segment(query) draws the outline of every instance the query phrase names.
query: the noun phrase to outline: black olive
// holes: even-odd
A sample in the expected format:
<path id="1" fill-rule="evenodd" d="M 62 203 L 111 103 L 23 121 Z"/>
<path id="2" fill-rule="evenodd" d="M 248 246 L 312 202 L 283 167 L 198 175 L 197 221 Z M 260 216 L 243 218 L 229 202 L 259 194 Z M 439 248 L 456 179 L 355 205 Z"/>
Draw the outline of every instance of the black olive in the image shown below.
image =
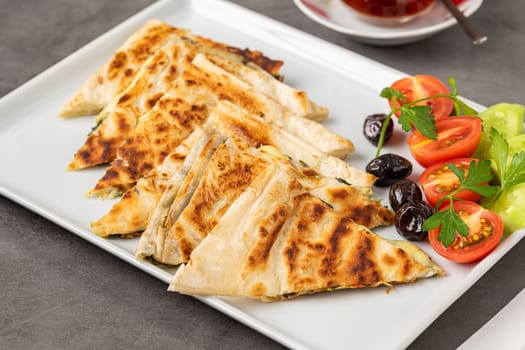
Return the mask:
<path id="1" fill-rule="evenodd" d="M 363 126 L 363 133 L 366 139 L 376 146 L 378 145 L 381 133 L 381 130 L 386 118 L 386 114 L 374 114 L 366 117 Z M 390 118 L 386 131 L 384 141 L 385 144 L 389 140 L 392 135 L 393 129 L 393 122 Z"/>
<path id="2" fill-rule="evenodd" d="M 397 210 L 395 220 L 395 227 L 397 232 L 406 239 L 414 241 L 418 240 L 422 240 L 426 238 L 429 233 L 423 229 L 423 224 L 425 219 L 432 215 L 432 209 L 429 204 L 421 200 L 417 200 L 412 202 L 408 202 L 404 204 Z"/>
<path id="3" fill-rule="evenodd" d="M 367 172 L 377 177 L 375 184 L 377 186 L 389 186 L 398 181 L 410 175 L 412 171 L 412 165 L 409 160 L 395 154 L 388 153 L 380 156 L 370 161 L 366 167 L 366 172 Z"/>
<path id="4" fill-rule="evenodd" d="M 419 186 L 413 181 L 409 179 L 403 179 L 391 185 L 389 192 L 389 199 L 391 208 L 396 212 L 403 204 L 417 200 L 422 200 L 422 192 Z"/>

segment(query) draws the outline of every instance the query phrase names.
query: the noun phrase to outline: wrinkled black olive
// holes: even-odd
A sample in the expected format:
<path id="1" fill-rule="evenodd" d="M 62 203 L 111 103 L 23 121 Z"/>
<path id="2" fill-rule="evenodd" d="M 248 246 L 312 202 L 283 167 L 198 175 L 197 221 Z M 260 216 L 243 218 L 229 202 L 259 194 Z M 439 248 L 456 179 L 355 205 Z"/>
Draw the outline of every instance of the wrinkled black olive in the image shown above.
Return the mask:
<path id="1" fill-rule="evenodd" d="M 389 192 L 389 200 L 391 208 L 396 212 L 403 204 L 417 200 L 422 200 L 422 192 L 419 186 L 413 181 L 409 179 L 403 179 L 391 185 Z"/>
<path id="2" fill-rule="evenodd" d="M 386 114 L 374 114 L 366 117 L 363 126 L 363 133 L 366 139 L 376 146 L 378 145 L 381 133 L 381 130 L 386 118 Z M 393 122 L 390 118 L 385 134 L 384 143 L 388 141 L 392 135 L 393 129 Z"/>
<path id="3" fill-rule="evenodd" d="M 412 171 L 412 165 L 409 160 L 395 154 L 387 153 L 375 158 L 368 163 L 365 171 L 377 177 L 375 185 L 380 187 L 389 186 L 398 181 L 410 175 Z"/>
<path id="4" fill-rule="evenodd" d="M 429 204 L 424 201 L 418 200 L 412 202 L 408 202 L 404 204 L 397 210 L 395 220 L 395 227 L 397 232 L 406 239 L 413 241 L 419 241 L 424 239 L 428 236 L 428 231 L 423 230 L 423 224 L 425 219 L 432 215 L 432 209 Z"/>

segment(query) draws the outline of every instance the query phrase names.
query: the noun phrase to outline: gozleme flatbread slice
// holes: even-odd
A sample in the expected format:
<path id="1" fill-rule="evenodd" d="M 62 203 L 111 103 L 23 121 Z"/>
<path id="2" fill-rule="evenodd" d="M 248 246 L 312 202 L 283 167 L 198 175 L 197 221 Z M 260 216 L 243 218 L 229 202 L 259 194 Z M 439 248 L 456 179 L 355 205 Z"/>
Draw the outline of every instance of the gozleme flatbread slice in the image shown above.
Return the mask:
<path id="1" fill-rule="evenodd" d="M 89 77 L 87 80 L 69 101 L 65 104 L 60 112 L 60 116 L 67 117 L 98 113 L 110 100 L 117 96 L 128 87 L 139 70 L 144 63 L 156 50 L 164 45 L 168 37 L 175 31 L 180 35 L 185 35 L 187 31 L 180 29 L 176 29 L 158 20 L 150 20 L 142 27 L 130 36 L 126 41 L 98 71 L 97 73 Z"/>
<path id="2" fill-rule="evenodd" d="M 240 51 L 229 46 L 227 51 L 218 46 L 215 42 L 208 43 L 206 38 L 193 36 L 188 40 L 183 36 L 184 41 L 191 43 L 194 47 L 195 54 L 199 53 L 202 58 L 194 62 L 199 67 L 210 70 L 217 69 L 219 73 L 224 73 L 241 81 L 252 89 L 269 97 L 289 110 L 294 115 L 318 121 L 325 120 L 328 116 L 328 109 L 318 105 L 309 99 L 306 92 L 295 89 L 275 77 L 276 73 L 280 67 L 281 61 L 272 61 L 259 53 L 260 57 L 256 57 L 254 53 L 248 50 Z M 279 62 L 279 66 L 276 70 L 276 62 Z"/>
<path id="3" fill-rule="evenodd" d="M 179 213 L 179 217 L 170 216 L 170 220 L 174 224 L 167 229 L 165 235 L 155 235 L 156 240 L 147 240 L 151 245 L 155 245 L 155 250 L 150 247 L 144 250 L 141 245 L 137 250 L 136 255 L 143 258 L 147 256 L 158 262 L 169 265 L 177 265 L 188 260 L 190 254 L 214 226 L 229 206 L 270 164 L 268 160 L 256 155 L 245 152 L 241 152 L 228 140 L 227 142 L 218 147 L 207 166 L 198 185 L 186 207 L 182 211 L 174 210 L 169 211 Z M 176 197 L 171 205 L 179 208 L 179 201 Z M 147 252 L 153 252 L 149 257 Z"/>
<path id="4" fill-rule="evenodd" d="M 257 70 L 243 64 L 217 56 L 206 55 L 206 59 L 223 70 L 233 74 L 262 93 L 273 99 L 288 109 L 292 114 L 314 120 L 318 121 L 325 120 L 328 116 L 328 109 L 318 105 L 310 100 L 305 91 L 295 89 L 279 80 L 264 70 Z M 208 63 L 203 60 L 201 61 L 196 61 L 196 64 L 203 66 Z"/>
<path id="5" fill-rule="evenodd" d="M 196 46 L 188 40 L 175 35 L 167 37 L 165 44 L 149 57 L 136 75 L 130 86 L 110 102 L 97 117 L 97 124 L 88 136 L 84 143 L 76 153 L 73 160 L 69 165 L 69 169 L 74 170 L 110 162 L 116 158 L 118 148 L 129 134 L 136 128 L 138 119 L 151 110 L 166 91 L 170 90 L 177 81 L 178 77 L 191 65 L 191 60 L 199 52 Z M 148 170 L 146 163 L 145 168 L 141 169 L 141 174 Z"/>
<path id="6" fill-rule="evenodd" d="M 206 88 L 202 89 L 197 79 L 198 75 L 197 67 L 192 66 L 186 68 L 173 88 L 161 98 L 152 110 L 139 119 L 135 129 L 126 137 L 118 148 L 117 156 L 108 167 L 105 173 L 87 195 L 104 198 L 116 196 L 133 186 L 143 176 L 160 164 L 168 154 L 189 136 L 195 128 L 204 124 L 213 105 L 210 101 Z"/>
<path id="7" fill-rule="evenodd" d="M 258 147 L 262 145 L 270 145 L 274 147 L 281 153 L 305 164 L 310 168 L 325 177 L 341 179 L 354 186 L 358 187 L 367 193 L 375 180 L 374 176 L 351 166 L 346 162 L 336 157 L 328 155 L 281 128 L 267 124 L 261 119 L 234 104 L 227 101 L 221 101 L 213 110 L 208 121 L 213 128 L 226 137 L 232 137 L 237 144 Z"/>
<path id="8" fill-rule="evenodd" d="M 393 212 L 383 206 L 380 202 L 365 195 L 361 189 L 348 185 L 340 180 L 322 177 L 317 172 L 283 156 L 275 148 L 265 146 L 260 149 L 249 149 L 245 152 L 239 150 L 229 142 L 219 148 L 213 157 L 218 161 L 211 161 L 201 182 L 188 206 L 181 215 L 178 235 L 205 236 L 207 232 L 218 220 L 223 211 L 249 183 L 245 181 L 252 179 L 246 175 L 237 181 L 236 170 L 245 169 L 251 175 L 262 168 L 255 165 L 267 162 L 279 162 L 281 166 L 287 167 L 294 176 L 315 195 L 331 205 L 336 211 L 352 217 L 357 222 L 370 228 L 391 224 L 394 217 Z M 136 234 L 145 230 L 151 216 L 166 186 L 166 181 L 172 177 L 180 167 L 189 148 L 201 137 L 202 131 L 198 128 L 177 150 L 166 158 L 162 165 L 140 180 L 135 187 L 127 191 L 108 213 L 92 225 L 92 232 L 102 236 Z M 220 177 L 226 172 L 231 175 L 228 181 L 216 181 L 214 174 Z M 222 168 L 212 166 L 224 157 L 230 160 L 222 162 Z M 199 203 L 202 197 L 206 198 L 206 204 Z M 199 211 L 191 212 L 193 207 L 198 207 Z M 166 257 L 165 261 L 175 261 Z M 224 154 L 220 157 L 219 149 Z M 197 195 L 202 192 L 206 194 Z M 213 201 L 218 199 L 219 203 Z"/>
<path id="9" fill-rule="evenodd" d="M 240 49 L 202 37 L 193 34 L 188 30 L 174 27 L 157 19 L 152 19 L 147 22 L 138 30 L 129 37 L 125 42 L 101 68 L 85 82 L 72 99 L 65 104 L 60 112 L 60 116 L 67 117 L 97 113 L 114 98 L 122 93 L 130 85 L 140 68 L 153 53 L 166 44 L 169 38 L 177 37 L 190 39 L 191 41 L 216 52 L 220 50 L 226 53 L 230 57 L 239 57 L 238 61 L 252 62 L 276 76 L 283 62 L 271 60 L 257 51 L 251 51 L 247 49 Z"/>
<path id="10" fill-rule="evenodd" d="M 88 194 L 92 196 L 107 197 L 112 194 L 123 192 L 135 184 L 140 177 L 159 164 L 169 152 L 187 137 L 195 127 L 204 123 L 213 107 L 221 100 L 229 100 L 259 116 L 265 121 L 288 129 L 299 137 L 320 148 L 330 150 L 339 155 L 353 151 L 353 145 L 350 141 L 335 134 L 322 125 L 314 121 L 293 115 L 284 107 L 269 97 L 257 91 L 249 85 L 207 60 L 204 55 L 198 54 L 193 61 L 194 63 L 186 66 L 172 89 L 161 98 L 151 111 L 140 118 L 136 127 L 118 148 L 117 157 L 107 169 L 105 174 Z"/>
<path id="11" fill-rule="evenodd" d="M 255 80 L 253 75 L 262 70 L 255 66 L 246 66 L 241 63 L 242 57 L 224 50 L 216 48 L 210 45 L 203 45 L 201 41 L 196 42 L 185 37 L 173 35 L 167 37 L 165 44 L 149 57 L 136 75 L 130 86 L 106 105 L 104 109 L 97 117 L 97 123 L 81 147 L 76 153 L 73 160 L 69 165 L 69 169 L 74 170 L 109 162 L 116 158 L 118 147 L 135 128 L 140 117 L 150 112 L 156 103 L 165 93 L 169 91 L 182 79 L 191 81 L 191 78 L 184 77 L 178 78 L 186 72 L 195 68 L 191 63 L 194 57 L 203 51 L 216 60 L 222 62 L 231 62 L 223 66 L 231 71 L 223 71 L 234 77 L 238 77 L 240 81 L 244 79 L 257 86 L 262 86 L 263 80 L 268 86 L 278 81 L 266 73 L 259 76 L 266 79 Z M 301 92 L 288 91 L 288 96 L 300 96 L 294 100 L 290 97 L 284 99 L 294 108 L 300 101 Z M 297 112 L 306 113 L 304 116 L 315 116 L 307 113 L 317 113 L 323 108 L 318 107 L 306 109 L 296 108 Z M 143 169 L 130 169 L 139 172 L 139 176 L 143 174 Z M 130 158 L 136 158 L 141 156 L 133 153 Z M 210 84 L 218 82 L 215 78 Z M 287 90 L 281 87 L 282 92 Z M 186 95 L 191 97 L 191 92 Z M 133 161 L 130 166 L 133 167 Z"/>
<path id="12" fill-rule="evenodd" d="M 215 81 L 219 80 L 223 82 L 223 86 L 236 93 L 229 94 L 221 89 L 214 89 L 219 93 L 222 100 L 227 100 L 235 103 L 254 114 L 259 115 L 265 120 L 279 126 L 300 138 L 304 140 L 311 145 L 328 154 L 341 158 L 345 158 L 354 151 L 354 146 L 351 141 L 338 135 L 323 125 L 307 118 L 303 115 L 298 115 L 294 111 L 263 93 L 259 92 L 257 88 L 251 86 L 235 75 L 223 69 L 209 60 L 204 54 L 198 54 L 193 61 L 193 64 L 212 76 Z M 287 100 L 287 97 L 283 95 L 282 100 Z"/>
<path id="13" fill-rule="evenodd" d="M 271 154 L 279 159 L 280 166 L 284 166 L 290 175 L 296 178 L 309 193 L 320 199 L 328 205 L 338 213 L 351 218 L 357 223 L 365 226 L 371 229 L 376 227 L 393 224 L 395 215 L 393 211 L 381 204 L 381 200 L 371 198 L 371 193 L 349 184 L 340 178 L 334 178 L 324 177 L 302 162 L 297 162 L 292 159 L 285 158 L 281 155 L 277 154 L 275 149 L 263 146 L 260 151 Z"/>
<path id="14" fill-rule="evenodd" d="M 206 169 L 202 178 L 189 203 L 171 227 L 163 237 L 164 241 L 155 241 L 157 248 L 151 258 L 159 262 L 170 265 L 177 265 L 188 261 L 190 254 L 214 227 L 231 204 L 260 176 L 264 177 L 275 172 L 274 166 L 282 167 L 292 176 L 298 179 L 300 183 L 308 184 L 304 189 L 319 194 L 322 200 L 337 211 L 346 215 L 354 215 L 357 222 L 374 227 L 393 223 L 394 213 L 368 197 L 359 190 L 336 180 L 323 178 L 317 174 L 305 175 L 312 172 L 305 169 L 298 169 L 286 158 L 272 156 L 276 151 L 269 153 L 252 148 L 242 152 L 229 140 L 224 144 L 218 147 Z M 145 254 L 139 251 L 139 256 Z M 175 200 L 174 205 L 179 206 Z"/>
<path id="15" fill-rule="evenodd" d="M 345 216 L 338 214 L 321 200 L 304 191 L 299 182 L 284 171 L 277 171 L 272 176 L 247 190 L 233 203 L 212 231 L 192 253 L 188 264 L 180 266 L 169 286 L 169 290 L 194 295 L 244 296 L 269 301 L 294 297 L 299 295 L 344 288 L 357 288 L 413 282 L 414 280 L 443 274 L 442 270 L 436 265 L 418 248 L 401 249 Z"/>
<path id="16" fill-rule="evenodd" d="M 134 81 L 123 93 L 112 100 L 97 117 L 97 124 L 89 134 L 84 143 L 78 150 L 69 166 L 70 170 L 80 169 L 110 162 L 114 159 L 118 148 L 125 138 L 136 126 L 138 117 L 150 110 L 163 95 L 165 90 L 170 87 L 179 75 L 184 65 L 184 59 L 187 54 L 187 46 L 177 37 L 171 39 L 167 45 L 150 56 L 137 74 Z"/>
<path id="17" fill-rule="evenodd" d="M 142 235 L 137 248 L 137 256 L 144 257 L 157 256 L 166 240 L 167 233 L 187 205 L 193 194 L 215 150 L 224 140 L 220 135 L 213 133 L 205 132 L 199 140 L 197 144 L 190 152 L 186 158 L 182 167 L 172 178 L 169 185 L 162 195 L 154 211 L 146 229 Z M 161 245 L 156 243 L 161 241 Z"/>
<path id="18" fill-rule="evenodd" d="M 301 178 L 300 182 L 309 189 L 310 193 L 332 207 L 336 212 L 351 218 L 359 224 L 371 228 L 392 224 L 396 214 L 380 203 L 380 200 L 373 199 L 363 193 L 362 190 L 354 186 L 345 184 L 336 179 L 330 178 L 319 178 L 311 177 L 309 178 Z"/>
<path id="19" fill-rule="evenodd" d="M 203 137 L 204 130 L 198 128 L 171 153 L 164 159 L 163 163 L 138 181 L 136 186 L 126 191 L 119 201 L 114 205 L 108 213 L 96 221 L 91 223 L 91 228 L 92 232 L 100 236 L 105 237 L 117 235 L 122 236 L 140 235 L 146 228 L 151 218 L 151 216 L 162 195 L 170 184 L 173 177 L 182 167 L 186 158 L 192 149 L 197 148 L 199 142 Z"/>

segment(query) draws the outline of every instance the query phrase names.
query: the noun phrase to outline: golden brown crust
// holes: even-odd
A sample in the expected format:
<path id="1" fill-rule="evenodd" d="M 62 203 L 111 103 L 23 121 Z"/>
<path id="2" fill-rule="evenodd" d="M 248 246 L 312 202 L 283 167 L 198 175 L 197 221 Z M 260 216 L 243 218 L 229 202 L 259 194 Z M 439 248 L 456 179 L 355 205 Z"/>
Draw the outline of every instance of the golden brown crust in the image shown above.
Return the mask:
<path id="1" fill-rule="evenodd" d="M 271 145 L 283 154 L 290 157 L 296 161 L 303 161 L 319 174 L 327 177 L 340 178 L 349 183 L 359 187 L 368 188 L 372 186 L 375 180 L 374 176 L 362 170 L 352 167 L 344 161 L 323 152 L 299 138 L 274 124 L 270 125 L 252 114 L 227 101 L 222 101 L 213 109 L 209 122 L 217 131 L 235 140 L 239 147 L 244 147 L 264 145 Z"/>
<path id="2" fill-rule="evenodd" d="M 234 152 L 230 146 L 228 154 L 222 156 L 222 162 L 216 164 L 212 161 L 188 206 L 181 215 L 184 225 L 178 224 L 180 231 L 177 236 L 190 232 L 201 240 L 215 226 L 231 203 L 269 162 L 275 162 L 286 168 L 292 176 L 297 178 L 311 193 L 327 203 L 339 213 L 352 217 L 359 223 L 371 228 L 392 223 L 394 213 L 381 205 L 379 201 L 373 200 L 357 188 L 345 184 L 333 179 L 323 178 L 316 172 L 299 164 L 295 165 L 287 159 L 260 150 L 250 149 L 240 152 Z M 175 165 L 183 162 L 190 146 L 186 140 L 180 150 L 169 155 L 160 168 L 156 168 L 149 174 L 138 182 L 137 186 L 127 191 L 121 199 L 105 216 L 92 225 L 93 232 L 105 236 L 141 231 L 145 229 L 153 211 L 165 189 L 165 184 L 176 171 Z M 196 244 L 186 243 L 184 238 L 180 238 L 181 245 L 186 244 L 186 251 L 190 253 Z M 221 146 L 213 157 L 218 157 L 223 150 Z M 196 139 L 193 133 L 190 138 Z"/>
<path id="3" fill-rule="evenodd" d="M 85 142 L 77 152 L 69 166 L 70 170 L 75 170 L 110 162 L 116 157 L 117 150 L 127 135 L 135 129 L 139 117 L 151 109 L 163 94 L 162 90 L 167 86 L 158 83 L 157 79 L 161 79 L 165 76 L 171 76 L 174 70 L 179 71 L 178 62 L 181 52 L 177 46 L 173 45 L 167 50 L 160 50 L 150 57 L 143 67 L 131 86 L 119 97 L 113 100 L 98 116 L 98 124 L 88 136 Z M 165 84 L 171 85 L 173 83 L 169 82 Z"/>
<path id="4" fill-rule="evenodd" d="M 169 230 L 178 219 L 190 201 L 201 180 L 206 168 L 216 149 L 223 143 L 224 139 L 218 135 L 213 133 L 203 132 L 197 143 L 188 154 L 182 166 L 170 180 L 167 188 L 152 214 L 152 218 L 142 236 L 135 254 L 140 257 L 152 257 L 157 261 L 163 263 L 170 264 L 166 252 L 165 245 L 169 243 L 167 237 Z"/>
<path id="5" fill-rule="evenodd" d="M 356 223 L 352 218 L 336 214 L 332 209 L 323 202 L 309 194 L 304 194 L 295 198 L 296 209 L 293 221 L 289 223 L 286 232 L 285 246 L 280 249 L 286 262 L 287 280 L 288 289 L 285 294 L 293 293 L 298 295 L 333 288 L 357 288 L 375 286 L 380 284 L 401 283 L 409 282 L 426 269 L 401 249 L 388 246 L 388 253 L 383 252 L 384 241 L 365 227 Z M 386 255 L 391 262 L 387 267 L 383 263 Z M 391 279 L 392 270 L 395 270 L 395 279 Z M 319 227 L 324 227 L 320 233 Z"/>
<path id="6" fill-rule="evenodd" d="M 111 99 L 117 96 L 121 93 L 130 85 L 140 68 L 152 54 L 164 44 L 170 35 L 184 35 L 188 33 L 186 30 L 174 28 L 158 20 L 150 20 L 141 28 L 137 32 L 133 33 L 130 37 L 96 73 L 88 79 L 70 101 L 66 103 L 60 112 L 60 116 L 67 117 L 96 113 L 102 109 Z"/>
<path id="7" fill-rule="evenodd" d="M 221 101 L 228 101 L 255 115 L 259 116 L 268 123 L 276 121 L 285 121 L 288 117 L 288 110 L 252 87 L 217 67 L 218 71 L 211 71 L 190 63 L 185 66 L 183 71 L 173 86 L 148 113 L 141 117 L 136 128 L 130 132 L 130 136 L 123 140 L 117 152 L 117 158 L 111 165 L 90 193 L 90 195 L 97 196 L 121 192 L 127 189 L 148 171 L 158 165 L 169 152 L 187 137 L 195 127 L 203 124 L 207 118 L 211 109 Z M 326 139 L 332 135 L 316 136 L 319 139 Z M 204 59 L 200 54 L 195 57 Z"/>
<path id="8" fill-rule="evenodd" d="M 297 90 L 290 86 L 282 82 L 267 72 L 260 69 L 253 69 L 252 64 L 245 64 L 217 55 L 206 55 L 206 60 L 194 60 L 194 64 L 204 69 L 211 63 L 217 67 L 240 78 L 244 82 L 256 88 L 256 90 L 266 95 L 280 104 L 289 109 L 292 114 L 317 121 L 325 120 L 328 116 L 328 109 L 318 105 L 311 101 L 305 91 Z"/>
<path id="9" fill-rule="evenodd" d="M 208 107 L 206 103 L 198 101 L 191 102 L 177 97 L 165 96 L 154 110 L 144 118 L 140 120 L 135 130 L 121 144 L 118 150 L 118 158 L 113 161 L 102 177 L 91 191 L 91 195 L 115 189 L 123 191 L 131 187 L 143 176 L 163 162 L 166 156 L 190 135 L 197 126 L 202 125 L 208 114 Z"/>
<path id="10" fill-rule="evenodd" d="M 167 237 L 158 256 L 154 256 L 155 260 L 161 256 L 163 263 L 177 265 L 188 261 L 191 253 L 195 248 L 212 230 L 228 208 L 248 187 L 252 182 L 270 164 L 263 159 L 244 152 L 239 152 L 232 144 L 228 143 L 218 147 L 204 172 L 201 180 L 190 201 L 177 220 L 169 230 Z"/>
<path id="11" fill-rule="evenodd" d="M 198 129 L 169 155 L 166 158 L 162 164 L 147 175 L 139 180 L 136 186 L 126 191 L 119 201 L 112 207 L 110 211 L 98 220 L 91 224 L 92 231 L 98 235 L 105 237 L 113 235 L 117 235 L 133 233 L 140 233 L 145 230 L 151 218 L 152 213 L 166 189 L 171 179 L 181 167 L 191 149 L 196 145 L 202 134 L 202 130 Z"/>
<path id="12" fill-rule="evenodd" d="M 60 116 L 67 117 L 97 113 L 113 98 L 121 94 L 132 82 L 140 68 L 153 53 L 164 45 L 170 37 L 175 36 L 189 40 L 205 48 L 222 51 L 239 57 L 239 61 L 251 62 L 272 74 L 277 75 L 283 62 L 266 57 L 261 52 L 240 49 L 193 34 L 189 30 L 174 27 L 157 19 L 151 19 L 144 26 L 131 35 L 128 39 L 97 72 L 88 79 L 74 96 L 64 106 L 60 112 Z"/>
<path id="13" fill-rule="evenodd" d="M 356 187 L 340 183 L 336 180 L 331 179 L 329 180 L 324 179 L 317 185 L 313 185 L 310 192 L 325 202 L 330 204 L 335 211 L 343 215 L 350 217 L 358 224 L 371 228 L 388 225 L 394 223 L 395 213 L 391 210 L 384 206 L 377 200 L 371 198 Z"/>
<path id="14" fill-rule="evenodd" d="M 243 193 L 224 215 L 214 229 L 193 252 L 189 264 L 179 267 L 169 289 L 189 294 L 246 296 L 267 301 L 289 298 L 300 295 L 335 289 L 371 287 L 411 282 L 419 278 L 439 275 L 441 270 L 429 261 L 421 263 L 416 255 L 412 255 L 374 234 L 348 217 L 340 214 L 324 202 L 292 183 L 296 181 L 284 172 L 278 171 L 264 190 Z M 238 218 L 245 213 L 249 218 Z"/>

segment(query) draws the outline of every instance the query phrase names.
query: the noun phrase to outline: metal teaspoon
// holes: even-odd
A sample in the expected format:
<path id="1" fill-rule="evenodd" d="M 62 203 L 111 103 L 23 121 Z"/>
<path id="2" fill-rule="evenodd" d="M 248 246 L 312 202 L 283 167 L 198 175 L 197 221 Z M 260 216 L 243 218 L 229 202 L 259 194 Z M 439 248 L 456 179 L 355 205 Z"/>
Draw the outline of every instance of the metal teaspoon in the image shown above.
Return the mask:
<path id="1" fill-rule="evenodd" d="M 467 18 L 463 14 L 451 0 L 440 0 L 446 6 L 449 11 L 456 19 L 459 24 L 463 29 L 469 36 L 471 38 L 474 45 L 480 45 L 487 41 L 487 37 L 479 33 L 478 31 Z"/>

